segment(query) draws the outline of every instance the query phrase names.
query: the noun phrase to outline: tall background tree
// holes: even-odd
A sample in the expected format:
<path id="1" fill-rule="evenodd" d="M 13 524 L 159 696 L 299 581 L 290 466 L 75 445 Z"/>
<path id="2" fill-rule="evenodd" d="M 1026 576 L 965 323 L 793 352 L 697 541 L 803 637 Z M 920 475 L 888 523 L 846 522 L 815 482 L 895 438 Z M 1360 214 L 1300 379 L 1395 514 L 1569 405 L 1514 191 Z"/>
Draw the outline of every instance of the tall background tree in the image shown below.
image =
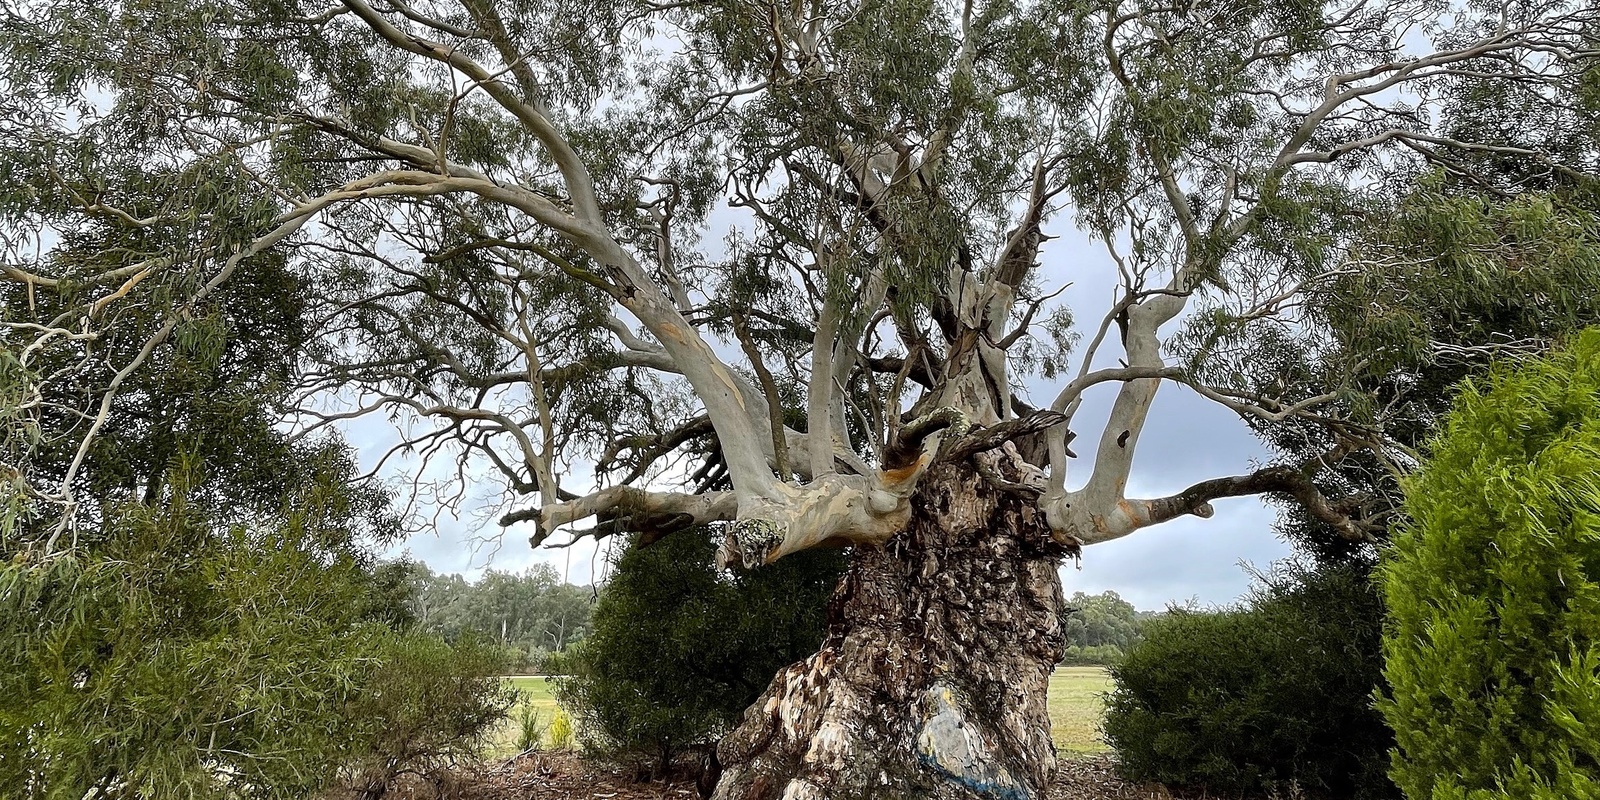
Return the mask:
<path id="1" fill-rule="evenodd" d="M 425 564 L 404 559 L 383 566 L 394 574 L 400 601 L 419 629 L 451 641 L 474 635 L 497 642 L 505 649 L 510 662 L 507 667 L 520 673 L 541 672 L 548 655 L 561 652 L 588 634 L 597 589 L 569 584 L 550 565 L 538 564 L 517 572 L 488 569 L 473 583 L 457 574 L 436 574 Z"/>
<path id="2" fill-rule="evenodd" d="M 1247 606 L 1152 630 L 1150 639 L 1119 670 L 1119 697 L 1108 721 L 1121 765 L 1137 778 L 1242 789 L 1291 780 L 1336 795 L 1391 796 L 1399 791 L 1376 766 L 1386 760 L 1394 738 L 1372 707 L 1371 697 L 1387 693 L 1379 637 L 1384 611 L 1373 572 L 1390 530 L 1403 521 L 1400 463 L 1387 462 L 1377 453 L 1354 453 L 1334 463 L 1314 460 L 1330 443 L 1314 426 L 1255 426 L 1285 460 L 1311 465 L 1308 475 L 1332 505 L 1361 514 L 1371 525 L 1373 541 L 1352 541 L 1298 504 L 1284 504 L 1279 528 L 1308 566 L 1265 583 Z M 1360 357 L 1374 364 L 1363 393 L 1347 393 L 1337 404 L 1379 403 L 1386 409 L 1393 452 L 1423 453 L 1463 379 L 1483 374 L 1491 362 L 1542 354 L 1587 326 L 1600 323 L 1600 215 L 1591 174 L 1562 170 L 1537 159 L 1478 151 L 1438 167 L 1403 186 L 1389 214 L 1369 221 L 1357 231 L 1348 273 L 1306 298 L 1307 312 L 1322 320 L 1323 362 Z M 1454 86 L 1443 115 L 1449 128 L 1492 128 L 1580 162 L 1593 158 L 1597 117 L 1592 73 L 1573 89 L 1573 105 L 1561 113 L 1523 86 L 1468 80 Z M 1233 728 L 1252 708 L 1283 710 L 1246 742 Z M 1241 353 L 1275 352 L 1283 338 L 1272 331 L 1237 341 Z M 1295 698 L 1307 687 L 1316 686 L 1320 702 L 1306 705 Z"/>
<path id="3" fill-rule="evenodd" d="M 428 773 L 467 753 L 506 709 L 499 651 L 468 640 L 451 645 L 419 632 L 371 551 L 392 542 L 400 529 L 389 491 L 360 475 L 353 453 L 331 432 L 292 438 L 279 424 L 296 397 L 302 351 L 314 341 L 313 289 L 280 258 L 268 256 L 191 304 L 180 302 L 192 273 L 147 264 L 121 274 L 108 296 L 94 282 L 8 283 L 0 290 L 0 475 L 8 485 L 0 515 L 0 779 L 5 797 L 303 797 L 350 779 L 379 795 L 400 772 Z M 8 220 L 45 224 L 56 265 L 109 263 L 146 246 L 176 261 L 206 257 L 194 228 L 139 220 L 75 225 L 34 185 L 13 184 L 0 200 Z M 74 154 L 100 163 L 123 196 L 154 204 L 185 202 L 208 223 L 242 219 L 241 196 L 210 183 L 215 161 L 181 167 L 122 148 L 130 128 L 109 123 L 103 150 Z M 71 501 L 46 512 L 33 485 L 56 484 Z M 2 144 L 12 155 L 40 142 L 9 126 Z M 84 296 L 92 296 L 90 318 L 69 323 Z"/>
<path id="4" fill-rule="evenodd" d="M 109 434 L 81 451 L 60 445 L 62 431 L 84 421 L 65 413 L 61 400 L 86 391 L 95 364 L 124 355 L 162 321 L 160 303 L 125 307 L 116 326 L 76 363 L 56 361 L 61 351 L 6 352 L 12 363 L 51 377 L 33 409 L 8 397 L 0 412 L 24 424 L 6 444 L 23 448 L 29 469 L 72 479 L 84 499 L 66 526 L 15 504 L 0 533 L 0 764 L 5 797 L 302 797 L 355 777 L 369 794 L 381 794 L 400 771 L 428 772 L 466 753 L 505 709 L 499 652 L 467 640 L 454 645 L 418 633 L 370 555 L 397 530 L 387 491 L 359 477 L 352 456 L 335 436 L 295 441 L 275 426 L 306 326 L 303 289 L 277 264 L 271 264 L 220 291 L 122 384 L 124 390 L 104 411 Z M 33 297 L 34 309 L 48 310 L 59 294 Z"/>
<path id="5" fill-rule="evenodd" d="M 1124 600 L 1113 591 L 1108 591 L 1092 596 L 1078 591 L 1066 600 L 1066 613 L 1062 622 L 1066 648 L 1063 664 L 1106 665 L 1118 662 L 1127 650 L 1140 640 L 1142 626 L 1152 614 L 1142 614 L 1130 603 Z"/>
<path id="6" fill-rule="evenodd" d="M 318 310 L 297 371 L 306 428 L 372 413 L 398 421 L 397 449 L 453 469 L 458 489 L 498 477 L 507 525 L 533 523 L 533 543 L 635 530 L 645 542 L 699 523 L 724 526 L 723 562 L 751 568 L 811 547 L 849 545 L 853 555 L 822 650 L 781 673 L 722 749 L 721 797 L 801 797 L 880 792 L 942 797 L 1040 796 L 1054 768 L 1043 694 L 1061 650 L 1059 560 L 1066 554 L 1184 515 L 1211 516 L 1211 499 L 1269 492 L 1291 497 L 1341 538 L 1364 542 L 1384 524 L 1315 482 L 1324 466 L 1367 460 L 1399 472 L 1414 464 L 1383 394 L 1384 359 L 1345 350 L 1305 300 L 1375 260 L 1358 246 L 1362 219 L 1397 209 L 1397 182 L 1440 168 L 1497 192 L 1518 192 L 1513 162 L 1582 182 L 1594 151 L 1562 149 L 1520 127 L 1453 123 L 1465 86 L 1498 87 L 1566 126 L 1591 91 L 1596 10 L 1581 1 L 1442 9 L 1430 3 L 935 2 L 444 2 L 159 2 L 91 9 L 46 1 L 5 10 L 7 256 L 8 504 L 45 557 L 70 544 L 92 504 L 74 454 L 57 473 L 34 465 L 40 448 L 83 454 L 104 436 L 128 379 L 185 336 L 228 283 L 273 262 L 314 287 Z M 1149 499 L 1126 494 L 1153 398 L 1175 382 L 1271 431 L 1305 438 L 1300 457 Z M 1069 221 L 1105 245 L 1117 288 L 1074 353 L 1070 312 L 1049 299 L 1057 276 L 1038 267 L 1050 224 Z M 119 352 L 101 347 L 131 308 L 151 311 L 151 324 Z M 1104 383 L 1116 394 L 1104 424 L 1076 417 L 1084 392 Z M 1069 476 L 1074 430 L 1091 428 L 1092 466 Z M 1055 382 L 1035 400 L 1027 380 Z M 52 413 L 82 424 L 39 426 Z"/>

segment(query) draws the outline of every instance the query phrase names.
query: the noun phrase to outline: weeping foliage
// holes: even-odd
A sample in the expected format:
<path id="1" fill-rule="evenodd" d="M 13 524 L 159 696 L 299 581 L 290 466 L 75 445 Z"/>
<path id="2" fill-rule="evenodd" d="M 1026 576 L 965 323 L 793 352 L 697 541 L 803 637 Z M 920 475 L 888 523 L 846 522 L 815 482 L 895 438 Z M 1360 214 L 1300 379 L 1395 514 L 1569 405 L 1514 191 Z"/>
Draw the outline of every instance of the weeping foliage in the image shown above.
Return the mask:
<path id="1" fill-rule="evenodd" d="M 1406 510 L 1411 520 L 1380 570 L 1389 619 L 1385 640 L 1385 675 L 1393 690 L 1379 706 L 1399 739 L 1391 774 L 1409 798 L 1574 798 L 1600 795 L 1600 534 L 1600 330 L 1588 330 L 1546 359 L 1504 365 L 1487 379 L 1470 382 L 1455 403 L 1423 471 L 1407 484 Z"/>
<path id="2" fill-rule="evenodd" d="M 1600 324 L 1600 210 L 1582 183 L 1504 196 L 1467 187 L 1443 174 L 1431 174 L 1404 192 L 1381 215 L 1365 224 L 1348 257 L 1326 285 L 1308 294 L 1303 310 L 1315 324 L 1299 330 L 1268 319 L 1241 325 L 1220 311 L 1193 317 L 1176 345 L 1209 353 L 1214 360 L 1201 371 L 1217 380 L 1267 391 L 1286 386 L 1299 397 L 1326 393 L 1335 398 L 1323 410 L 1379 428 L 1395 443 L 1417 450 L 1433 435 L 1461 380 L 1484 373 L 1494 356 L 1541 351 L 1584 327 Z M 1408 465 L 1355 451 L 1330 467 L 1317 463 L 1313 481 L 1340 508 L 1375 520 L 1378 539 L 1398 519 L 1402 493 L 1395 475 Z M 1277 528 L 1300 552 L 1322 562 L 1376 562 L 1372 544 L 1348 540 L 1294 503 L 1285 503 Z M 1289 463 L 1311 463 L 1334 447 L 1338 439 L 1313 421 L 1292 419 L 1279 423 L 1254 422 L 1253 429 Z"/>
<path id="3" fill-rule="evenodd" d="M 1380 232 L 1363 243 L 1349 273 L 1329 288 L 1318 310 L 1352 353 L 1367 359 L 1373 374 L 1460 362 L 1450 347 L 1505 345 L 1528 339 L 1547 340 L 1600 320 L 1600 205 L 1578 188 L 1561 191 L 1530 192 L 1507 198 L 1465 191 L 1432 174 L 1397 204 Z"/>
<path id="4" fill-rule="evenodd" d="M 501 708 L 494 656 L 406 633 L 371 572 L 369 547 L 392 537 L 398 526 L 386 491 L 364 480 L 338 438 L 287 436 L 280 425 L 315 327 L 309 305 L 317 293 L 276 254 L 266 254 L 200 301 L 192 299 L 216 260 L 274 214 L 271 195 L 249 186 L 236 153 L 185 161 L 159 133 L 164 120 L 123 103 L 76 135 L 51 138 L 10 128 L 0 139 L 12 183 L 0 195 L 0 211 L 11 231 L 53 226 L 61 242 L 46 258 L 62 277 L 59 293 L 9 281 L 0 286 L 0 474 L 16 479 L 9 466 L 71 483 L 79 502 L 65 521 L 42 517 L 18 480 L 0 489 L 0 755 L 0 795 L 10 798 L 155 797 L 302 797 L 354 773 L 384 781 L 397 769 L 423 769 L 465 749 Z M 198 37 L 193 26 L 237 21 L 202 4 L 188 11 L 140 4 L 119 20 L 128 50 L 84 52 L 89 29 L 112 24 L 99 10 L 51 17 L 47 32 L 7 28 L 8 55 L 79 58 L 77 70 L 58 75 L 43 67 L 27 81 L 136 81 L 140 67 L 168 57 L 151 48 L 187 47 L 181 65 L 217 58 L 216 48 L 238 48 L 238 68 L 265 80 L 278 73 L 256 44 Z M 120 290 L 136 300 L 101 308 L 96 334 L 26 350 L 10 338 L 28 319 L 54 320 L 74 304 Z M 88 425 L 79 410 L 97 410 L 106 383 L 169 324 L 172 334 L 149 350 L 105 408 L 104 431 L 80 455 L 74 435 Z M 154 222 L 124 225 L 108 214 L 75 219 L 69 210 L 98 200 Z M 111 285 L 77 282 L 124 259 L 149 270 L 122 272 Z M 408 693 L 430 698 L 426 704 L 399 702 Z"/>
<path id="5" fill-rule="evenodd" d="M 0 570 L 4 669 L 0 671 L 0 782 L 30 797 L 78 797 L 94 791 L 116 796 L 222 796 L 228 783 L 260 787 L 263 796 L 285 796 L 322 785 L 362 726 L 341 718 L 341 708 L 358 691 L 384 630 L 360 621 L 361 570 L 348 552 L 327 549 L 302 515 L 278 531 L 234 529 L 217 536 L 202 510 L 190 507 L 181 491 L 168 508 L 120 506 L 109 519 L 105 539 L 94 553 L 32 563 L 23 555 Z"/>

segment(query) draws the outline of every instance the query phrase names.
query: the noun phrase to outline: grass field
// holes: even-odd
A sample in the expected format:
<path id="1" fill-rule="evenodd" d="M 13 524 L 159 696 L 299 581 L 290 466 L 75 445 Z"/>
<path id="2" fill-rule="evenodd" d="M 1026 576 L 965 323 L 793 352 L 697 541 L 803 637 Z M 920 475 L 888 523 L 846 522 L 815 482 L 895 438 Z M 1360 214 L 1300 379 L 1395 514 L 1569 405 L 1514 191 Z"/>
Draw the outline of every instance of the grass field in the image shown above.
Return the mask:
<path id="1" fill-rule="evenodd" d="M 557 707 L 548 679 L 544 677 L 532 676 L 514 676 L 507 678 L 508 682 L 523 694 L 523 702 L 530 704 L 548 718 L 552 717 Z"/>
<path id="2" fill-rule="evenodd" d="M 1088 753 L 1105 751 L 1106 747 L 1100 738 L 1099 729 L 1103 715 L 1103 694 L 1111 688 L 1110 678 L 1103 669 L 1096 667 L 1063 667 L 1055 672 L 1050 681 L 1048 709 L 1051 718 L 1053 739 L 1061 753 Z M 542 677 L 517 676 L 506 679 L 523 694 L 523 702 L 539 713 L 542 724 L 546 725 L 554 718 L 558 708 L 547 679 Z M 489 744 L 489 755 L 502 756 L 514 754 L 517 728 L 518 709 L 513 709 L 510 718 L 501 725 Z"/>
<path id="3" fill-rule="evenodd" d="M 1051 676 L 1047 709 L 1052 723 L 1052 737 L 1061 753 L 1080 753 L 1101 752 L 1107 749 L 1100 736 L 1100 727 L 1104 712 L 1103 695 L 1111 689 L 1111 679 L 1104 669 L 1097 667 L 1061 667 Z"/>
<path id="4" fill-rule="evenodd" d="M 512 676 L 505 679 L 523 695 L 517 705 L 513 707 L 508 715 L 489 736 L 485 748 L 485 755 L 494 758 L 504 758 L 516 754 L 521 707 L 530 706 L 539 716 L 540 727 L 547 727 L 555 717 L 559 708 L 552 694 L 548 679 L 534 676 Z"/>

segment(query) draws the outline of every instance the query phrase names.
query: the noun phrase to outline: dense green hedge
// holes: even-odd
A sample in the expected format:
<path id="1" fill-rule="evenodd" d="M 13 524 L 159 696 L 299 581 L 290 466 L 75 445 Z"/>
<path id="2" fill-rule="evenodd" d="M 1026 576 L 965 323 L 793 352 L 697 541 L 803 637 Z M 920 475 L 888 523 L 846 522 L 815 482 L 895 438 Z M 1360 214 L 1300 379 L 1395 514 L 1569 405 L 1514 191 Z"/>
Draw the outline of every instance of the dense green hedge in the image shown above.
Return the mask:
<path id="1" fill-rule="evenodd" d="M 1408 526 L 1381 570 L 1391 622 L 1384 646 L 1392 699 L 1381 706 L 1399 739 L 1392 774 L 1408 797 L 1417 799 L 1600 798 L 1600 330 L 1592 330 L 1551 358 L 1499 370 L 1487 381 L 1466 386 L 1420 474 L 1407 485 Z"/>
<path id="2" fill-rule="evenodd" d="M 1384 776 L 1386 752 L 1394 740 L 1371 702 L 1381 671 L 1378 599 L 1363 568 L 1348 566 L 1292 571 L 1267 580 L 1248 605 L 1214 612 L 1176 611 L 1145 623 L 1144 636 L 1111 671 L 1116 686 L 1109 697 L 1105 733 L 1127 777 L 1230 794 L 1284 788 L 1292 783 L 1313 794 L 1350 798 L 1393 797 L 1396 791 Z"/>
<path id="3" fill-rule="evenodd" d="M 752 571 L 719 572 L 712 563 L 715 548 L 708 530 L 700 529 L 673 534 L 646 547 L 627 547 L 594 610 L 591 635 L 575 646 L 567 663 L 573 675 L 557 682 L 557 699 L 571 711 L 586 749 L 618 760 L 649 760 L 662 768 L 684 749 L 713 744 L 768 685 L 778 669 L 816 652 L 824 633 L 825 607 L 845 563 L 840 551 L 805 551 Z"/>

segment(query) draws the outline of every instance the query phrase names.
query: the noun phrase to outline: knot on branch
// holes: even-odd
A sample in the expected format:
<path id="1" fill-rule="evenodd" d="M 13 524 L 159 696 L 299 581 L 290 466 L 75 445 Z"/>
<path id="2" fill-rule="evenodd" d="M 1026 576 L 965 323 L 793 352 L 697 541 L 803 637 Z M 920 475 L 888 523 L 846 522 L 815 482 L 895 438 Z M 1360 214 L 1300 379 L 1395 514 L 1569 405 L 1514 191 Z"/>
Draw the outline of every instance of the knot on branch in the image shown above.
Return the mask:
<path id="1" fill-rule="evenodd" d="M 612 486 L 591 494 L 537 507 L 513 511 L 501 517 L 500 522 L 504 527 L 523 521 L 536 521 L 538 529 L 529 542 L 536 547 L 541 546 L 555 531 L 568 524 L 592 517 L 597 521 L 592 528 L 572 532 L 573 541 L 586 537 L 601 538 L 620 533 L 637 533 L 639 545 L 646 545 L 677 531 L 699 524 L 733 518 L 736 512 L 736 496 L 731 492 L 714 492 L 692 495 L 652 492 L 629 486 Z"/>
<path id="2" fill-rule="evenodd" d="M 725 537 L 716 554 L 717 565 L 722 569 L 729 569 L 736 566 L 746 569 L 751 569 L 769 562 L 771 553 L 782 544 L 788 534 L 788 525 L 768 519 L 750 519 L 735 522 L 727 526 Z"/>
<path id="3" fill-rule="evenodd" d="M 1027 462 L 1010 442 L 1002 442 L 998 448 L 973 454 L 971 460 L 979 476 L 991 485 L 1003 491 L 1023 495 L 1035 500 L 1042 496 L 1047 488 L 1045 474 Z"/>

